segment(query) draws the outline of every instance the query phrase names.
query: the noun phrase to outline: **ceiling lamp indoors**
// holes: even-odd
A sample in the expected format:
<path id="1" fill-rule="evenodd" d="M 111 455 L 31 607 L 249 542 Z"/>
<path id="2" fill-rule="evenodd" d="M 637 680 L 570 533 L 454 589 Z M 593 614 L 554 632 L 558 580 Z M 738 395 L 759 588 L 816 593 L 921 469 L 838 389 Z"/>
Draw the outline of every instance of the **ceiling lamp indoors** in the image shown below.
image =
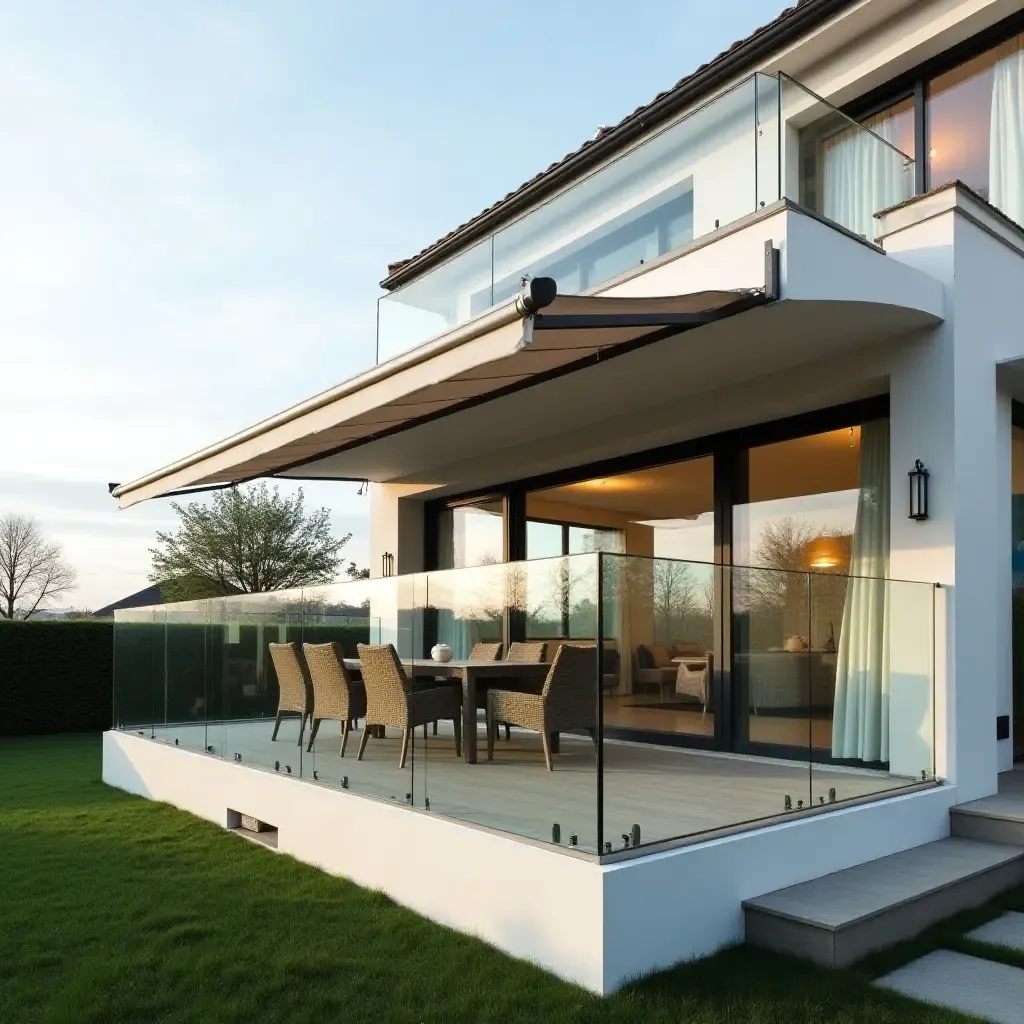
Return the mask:
<path id="1" fill-rule="evenodd" d="M 843 544 L 848 538 L 836 536 L 815 537 L 807 543 L 805 551 L 806 563 L 809 569 L 819 571 L 829 571 L 843 566 L 848 560 L 848 544 Z"/>

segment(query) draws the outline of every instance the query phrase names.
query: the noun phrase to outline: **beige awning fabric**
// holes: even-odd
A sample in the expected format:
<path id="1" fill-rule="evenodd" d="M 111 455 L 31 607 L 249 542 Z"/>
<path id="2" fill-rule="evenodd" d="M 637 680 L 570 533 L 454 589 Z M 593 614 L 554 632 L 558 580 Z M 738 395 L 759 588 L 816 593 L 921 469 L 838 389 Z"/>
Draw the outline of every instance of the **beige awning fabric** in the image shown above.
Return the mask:
<path id="1" fill-rule="evenodd" d="M 111 490 L 120 507 L 195 488 L 208 488 L 291 472 L 303 464 L 356 447 L 390 433 L 414 428 L 417 424 L 575 369 L 601 358 L 727 317 L 766 302 L 765 290 L 707 291 L 678 296 L 649 298 L 555 295 L 553 281 L 538 279 L 513 300 L 436 339 L 169 466 Z"/>

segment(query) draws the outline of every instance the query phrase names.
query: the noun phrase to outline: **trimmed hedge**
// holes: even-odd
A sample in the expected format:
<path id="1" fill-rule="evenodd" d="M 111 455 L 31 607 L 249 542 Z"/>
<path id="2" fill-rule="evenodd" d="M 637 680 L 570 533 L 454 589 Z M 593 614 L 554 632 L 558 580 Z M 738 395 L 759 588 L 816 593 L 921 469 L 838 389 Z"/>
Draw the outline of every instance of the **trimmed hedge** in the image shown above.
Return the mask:
<path id="1" fill-rule="evenodd" d="M 62 620 L 16 621 L 0 620 L 0 735 L 31 735 L 106 730 L 112 725 L 113 622 L 100 620 Z"/>
<path id="2" fill-rule="evenodd" d="M 0 621 L 0 736 L 100 731 L 112 728 L 116 711 L 118 724 L 129 728 L 158 723 L 273 715 L 277 706 L 277 685 L 271 661 L 263 651 L 262 673 L 257 671 L 258 628 L 243 623 L 231 644 L 227 626 L 178 623 L 119 622 L 116 635 L 113 621 L 95 620 Z M 262 644 L 284 639 L 311 642 L 338 641 L 347 656 L 355 656 L 357 643 L 370 641 L 368 626 L 348 625 L 266 626 L 262 632 Z"/>

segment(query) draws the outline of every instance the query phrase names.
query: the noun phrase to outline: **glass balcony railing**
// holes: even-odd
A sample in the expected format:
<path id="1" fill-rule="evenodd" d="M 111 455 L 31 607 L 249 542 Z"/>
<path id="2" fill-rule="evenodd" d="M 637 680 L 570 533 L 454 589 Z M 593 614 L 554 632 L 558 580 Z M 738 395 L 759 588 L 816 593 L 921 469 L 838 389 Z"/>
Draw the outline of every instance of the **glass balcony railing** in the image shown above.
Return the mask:
<path id="1" fill-rule="evenodd" d="M 522 275 L 554 277 L 560 293 L 596 292 L 622 274 L 713 233 L 787 195 L 853 231 L 872 239 L 874 213 L 913 195 L 914 162 L 889 142 L 863 128 L 786 76 L 757 74 L 665 128 L 512 223 L 419 278 L 384 296 L 378 303 L 378 361 L 385 361 L 475 318 L 517 293 Z"/>
<path id="2" fill-rule="evenodd" d="M 934 589 L 930 584 L 711 564 L 606 553 L 590 553 L 159 606 L 116 613 L 114 672 L 115 728 L 181 748 L 593 855 L 606 855 L 811 812 L 904 790 L 934 780 Z M 382 665 L 360 647 L 394 647 Z M 728 663 L 716 645 L 727 632 L 733 643 Z"/>

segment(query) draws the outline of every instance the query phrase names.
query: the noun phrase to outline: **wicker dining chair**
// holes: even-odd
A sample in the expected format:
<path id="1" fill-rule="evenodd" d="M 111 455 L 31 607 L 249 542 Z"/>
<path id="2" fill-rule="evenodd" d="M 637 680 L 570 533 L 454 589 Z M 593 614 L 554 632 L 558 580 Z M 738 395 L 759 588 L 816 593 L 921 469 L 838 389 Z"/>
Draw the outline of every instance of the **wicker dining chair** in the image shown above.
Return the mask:
<path id="1" fill-rule="evenodd" d="M 346 668 L 340 646 L 336 641 L 318 644 L 303 644 L 302 648 L 311 681 L 313 696 L 311 715 L 312 726 L 307 750 L 311 752 L 321 721 L 334 720 L 341 722 L 341 743 L 339 756 L 344 757 L 349 734 L 355 722 L 366 715 L 366 697 L 363 683 Z"/>
<path id="2" fill-rule="evenodd" d="M 479 642 L 473 646 L 469 656 L 469 660 L 476 661 L 496 661 L 501 659 L 503 643 Z"/>
<path id="3" fill-rule="evenodd" d="M 288 643 L 272 643 L 268 645 L 273 665 L 277 676 L 279 689 L 279 703 L 271 740 L 275 741 L 284 714 L 299 714 L 301 718 L 298 743 L 301 747 L 307 717 L 311 714 L 313 703 L 312 687 L 305 664 L 301 656 L 298 643 L 289 641 Z"/>
<path id="4" fill-rule="evenodd" d="M 438 686 L 416 690 L 410 685 L 394 647 L 390 645 L 376 646 L 359 644 L 358 649 L 366 693 L 367 709 L 357 759 L 361 761 L 372 726 L 389 726 L 403 729 L 399 767 L 404 769 L 411 735 L 415 727 L 441 719 L 451 719 L 454 726 L 456 756 L 461 756 L 461 692 L 450 686 Z"/>
<path id="5" fill-rule="evenodd" d="M 510 643 L 504 660 L 509 662 L 530 663 L 538 663 L 545 661 L 547 650 L 547 642 L 518 641 Z"/>
<path id="6" fill-rule="evenodd" d="M 539 663 L 545 661 L 547 653 L 547 642 L 518 641 L 510 643 L 504 661 L 515 663 Z M 536 693 L 538 689 L 535 682 L 523 682 L 520 687 L 523 692 Z M 482 691 L 478 702 L 478 706 L 486 709 L 486 701 L 487 691 Z M 504 723 L 505 741 L 510 740 L 510 727 L 509 723 Z"/>
<path id="7" fill-rule="evenodd" d="M 542 691 L 538 694 L 496 689 L 489 691 L 487 705 L 487 738 L 488 760 L 492 760 L 498 721 L 540 731 L 547 769 L 553 770 L 551 752 L 552 735 L 565 730 L 586 728 L 592 730 L 596 728 L 596 647 L 562 645 L 557 652 L 547 675 Z"/>

